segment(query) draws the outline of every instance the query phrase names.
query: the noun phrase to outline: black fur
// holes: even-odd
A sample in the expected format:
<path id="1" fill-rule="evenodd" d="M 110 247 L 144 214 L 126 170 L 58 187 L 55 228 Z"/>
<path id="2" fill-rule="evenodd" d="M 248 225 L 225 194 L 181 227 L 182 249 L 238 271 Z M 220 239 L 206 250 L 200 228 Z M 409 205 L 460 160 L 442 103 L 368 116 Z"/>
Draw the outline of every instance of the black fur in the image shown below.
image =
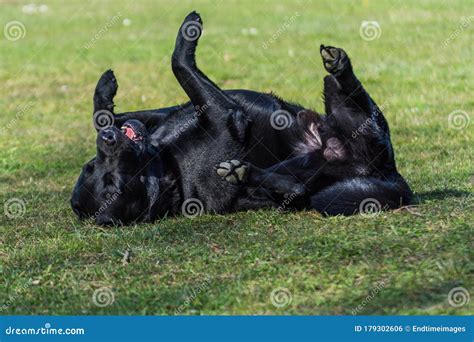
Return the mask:
<path id="1" fill-rule="evenodd" d="M 307 206 L 329 215 L 350 215 L 364 210 L 364 201 L 368 201 L 379 210 L 396 208 L 411 203 L 412 193 L 408 185 L 397 170 L 388 125 L 380 109 L 364 89 L 354 74 L 350 60 L 346 53 L 341 49 L 322 46 L 320 50 L 324 65 L 332 75 L 324 77 L 324 96 L 327 115 L 321 116 L 306 110 L 298 113 L 298 125 L 304 132 L 295 150 L 295 156 L 264 170 L 259 169 L 248 163 L 249 176 L 246 184 L 253 185 L 261 182 L 260 178 L 269 179 L 277 174 L 292 176 L 306 186 L 306 200 L 299 199 L 292 205 L 296 207 Z M 281 190 L 286 187 L 282 183 Z"/>
<path id="2" fill-rule="evenodd" d="M 172 70 L 191 101 L 183 105 L 154 110 L 113 114 L 114 98 L 118 85 L 112 70 L 104 73 L 98 83 L 94 96 L 94 113 L 109 111 L 114 119 L 113 126 L 98 131 L 97 156 L 85 165 L 73 192 L 71 202 L 74 212 L 80 217 L 94 217 L 98 224 L 124 224 L 136 221 L 152 221 L 158 217 L 182 212 L 182 204 L 191 199 L 197 199 L 205 212 L 220 213 L 282 205 L 297 208 L 310 207 L 328 214 L 353 214 L 361 199 L 373 197 L 382 202 L 384 207 L 393 208 L 408 202 L 411 194 L 407 185 L 397 173 L 387 125 L 381 113 L 374 114 L 377 107 L 354 76 L 348 56 L 341 49 L 327 48 L 331 61 L 325 65 L 334 75 L 325 78 L 325 97 L 327 116 L 321 116 L 298 105 L 286 102 L 273 95 L 244 90 L 222 91 L 197 68 L 195 58 L 197 39 L 187 39 L 183 36 L 184 28 L 190 24 L 202 27 L 202 21 L 198 14 L 194 12 L 187 16 L 178 34 L 172 60 Z M 234 183 L 223 181 L 213 167 L 226 160 L 241 160 L 245 167 L 245 177 Z M 292 125 L 282 130 L 274 129 L 271 120 L 275 111 L 283 111 L 291 116 Z M 133 132 L 145 130 L 140 141 L 131 141 L 120 129 L 123 125 L 133 127 Z M 286 205 L 284 193 L 295 193 L 290 204 Z M 361 126 L 357 139 L 350 135 Z M 143 130 L 134 119 L 144 124 Z"/>

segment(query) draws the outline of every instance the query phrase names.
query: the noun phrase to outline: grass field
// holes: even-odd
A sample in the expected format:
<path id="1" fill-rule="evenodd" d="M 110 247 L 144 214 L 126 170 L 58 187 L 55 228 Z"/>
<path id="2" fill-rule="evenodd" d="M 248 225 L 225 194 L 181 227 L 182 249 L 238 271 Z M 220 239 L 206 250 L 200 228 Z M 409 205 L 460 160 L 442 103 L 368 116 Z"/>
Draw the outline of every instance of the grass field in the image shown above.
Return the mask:
<path id="1" fill-rule="evenodd" d="M 473 314 L 473 303 L 466 303 L 468 293 L 474 294 L 473 235 L 473 148 L 474 70 L 474 20 L 471 1 L 249 1 L 164 1 L 65 2 L 54 1 L 34 6 L 16 1 L 0 1 L 0 25 L 4 30 L 0 40 L 0 201 L 5 210 L 0 217 L 0 310 L 2 314 L 407 314 Z M 159 222 L 119 228 L 100 228 L 89 222 L 78 222 L 69 207 L 69 197 L 82 165 L 95 154 L 95 131 L 92 125 L 92 92 L 102 71 L 113 67 L 120 85 L 116 100 L 117 112 L 167 106 L 188 101 L 170 71 L 170 58 L 177 30 L 184 16 L 194 8 L 201 13 L 206 28 L 198 50 L 198 63 L 203 70 L 222 87 L 274 91 L 284 98 L 323 112 L 321 97 L 323 71 L 318 48 L 321 43 L 342 47 L 350 54 L 357 74 L 374 99 L 384 107 L 391 129 L 399 169 L 412 186 L 419 204 L 416 208 L 367 216 L 322 218 L 316 211 L 282 214 L 272 210 L 224 215 L 205 215 L 194 219 L 170 218 Z M 462 290 L 449 304 L 448 292 Z M 131 250 L 129 263 L 122 259 Z"/>

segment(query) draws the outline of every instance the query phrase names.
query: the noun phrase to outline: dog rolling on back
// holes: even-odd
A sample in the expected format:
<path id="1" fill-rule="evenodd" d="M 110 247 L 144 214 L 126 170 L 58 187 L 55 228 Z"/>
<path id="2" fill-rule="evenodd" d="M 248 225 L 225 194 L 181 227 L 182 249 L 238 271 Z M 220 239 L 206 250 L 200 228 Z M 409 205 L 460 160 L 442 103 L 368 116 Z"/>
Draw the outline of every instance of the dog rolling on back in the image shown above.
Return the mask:
<path id="1" fill-rule="evenodd" d="M 279 186 L 272 180 L 275 174 L 292 176 L 304 185 L 306 201 L 297 202 L 328 215 L 351 215 L 359 212 L 376 211 L 384 209 L 393 209 L 411 203 L 412 193 L 408 185 L 397 170 L 387 122 L 381 110 L 365 90 L 355 75 L 349 58 L 345 51 L 339 48 L 321 45 L 320 51 L 324 66 L 330 74 L 324 80 L 325 116 L 306 110 L 290 113 L 296 120 L 300 131 L 299 140 L 294 146 L 292 157 L 267 169 L 261 169 L 247 162 L 239 162 L 247 171 L 245 177 L 246 183 L 254 186 L 258 183 L 265 185 L 262 179 L 271 180 L 273 190 Z"/>
<path id="2" fill-rule="evenodd" d="M 94 97 L 94 115 L 104 111 L 112 116 L 112 126 L 98 131 L 97 144 L 97 156 L 85 165 L 74 189 L 71 204 L 75 213 L 81 218 L 94 217 L 98 224 L 124 224 L 141 221 L 152 221 L 163 216 L 184 213 L 187 202 L 197 204 L 197 212 L 221 213 L 269 207 L 281 207 L 298 209 L 311 208 L 328 215 L 352 215 L 367 208 L 392 209 L 410 203 L 411 190 L 397 171 L 387 123 L 381 111 L 362 86 L 354 74 L 348 56 L 342 49 L 322 46 L 320 50 L 324 66 L 330 74 L 324 78 L 324 92 L 326 115 L 320 115 L 299 105 L 285 101 L 273 95 L 246 90 L 222 90 L 196 67 L 195 55 L 199 34 L 193 40 L 183 37 L 184 29 L 192 24 L 202 28 L 201 16 L 194 12 L 186 17 L 178 33 L 172 60 L 172 71 L 191 101 L 185 104 L 161 109 L 115 114 L 113 101 L 118 85 L 112 71 L 104 73 L 98 83 Z M 273 113 L 287 114 L 294 124 L 285 129 L 275 129 Z"/>

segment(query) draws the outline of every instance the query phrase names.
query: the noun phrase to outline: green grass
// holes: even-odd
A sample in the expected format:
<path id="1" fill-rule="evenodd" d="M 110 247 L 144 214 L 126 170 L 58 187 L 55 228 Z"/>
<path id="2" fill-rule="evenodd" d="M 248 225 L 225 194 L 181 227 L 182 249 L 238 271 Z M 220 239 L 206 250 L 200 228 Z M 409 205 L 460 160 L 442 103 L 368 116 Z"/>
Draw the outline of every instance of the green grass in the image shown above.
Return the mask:
<path id="1" fill-rule="evenodd" d="M 179 309 L 182 314 L 351 314 L 358 305 L 364 305 L 358 314 L 473 314 L 472 303 L 456 308 L 448 305 L 448 291 L 460 285 L 474 295 L 472 171 L 473 139 L 472 123 L 460 130 L 449 126 L 448 113 L 461 109 L 472 119 L 474 104 L 473 33 L 472 4 L 468 1 L 372 1 L 213 1 L 177 1 L 49 2 L 47 13 L 24 14 L 20 2 L 0 2 L 0 26 L 16 19 L 26 27 L 26 36 L 16 41 L 0 38 L 0 109 L 2 124 L 0 135 L 0 204 L 15 197 L 26 203 L 24 215 L 14 218 L 0 215 L 0 309 L 2 314 L 174 314 Z M 375 217 L 342 217 L 324 218 L 314 212 L 280 214 L 273 210 L 224 215 L 205 215 L 196 219 L 172 218 L 151 224 L 104 229 L 87 222 L 78 222 L 69 207 L 70 193 L 83 163 L 95 154 L 95 132 L 92 125 L 92 93 L 101 72 L 113 67 L 120 85 L 117 111 L 153 108 L 184 102 L 187 98 L 170 71 L 170 58 L 177 30 L 186 13 L 196 8 L 203 16 L 205 29 L 198 51 L 198 64 L 213 79 L 224 88 L 247 88 L 263 91 L 273 90 L 282 97 L 322 111 L 321 91 L 324 72 L 318 52 L 319 43 L 343 47 L 351 56 L 357 74 L 374 99 L 386 108 L 400 172 L 407 178 L 420 201 L 415 214 L 405 211 L 383 213 Z M 382 29 L 380 38 L 365 42 L 358 33 L 363 20 L 376 20 Z M 114 292 L 114 303 L 104 307 L 95 306 L 92 299 L 95 290 L 105 287 Z M 291 304 L 275 307 L 270 298 L 273 290 L 282 287 L 291 292 Z M 114 14 L 120 17 L 89 49 L 84 48 Z M 132 250 L 130 263 L 122 264 L 122 252 Z M 362 303 L 382 281 L 384 285 L 366 304 Z M 277 39 L 265 49 L 261 47 L 276 33 Z M 297 17 L 281 33 L 277 33 L 292 17 Z M 132 20 L 129 26 L 121 24 L 125 18 Z M 254 27 L 257 34 L 245 34 Z M 469 23 L 460 30 L 464 19 Z M 443 44 L 453 34 L 455 38 Z"/>

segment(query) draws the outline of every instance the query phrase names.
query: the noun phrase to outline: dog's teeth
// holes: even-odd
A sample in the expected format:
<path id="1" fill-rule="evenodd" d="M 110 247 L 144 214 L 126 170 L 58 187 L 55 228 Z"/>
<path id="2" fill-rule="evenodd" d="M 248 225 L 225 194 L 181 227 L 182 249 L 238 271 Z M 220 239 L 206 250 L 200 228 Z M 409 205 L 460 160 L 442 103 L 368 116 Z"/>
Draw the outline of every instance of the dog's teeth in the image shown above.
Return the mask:
<path id="1" fill-rule="evenodd" d="M 239 160 L 232 160 L 230 161 L 233 165 L 238 166 L 241 164 Z"/>

